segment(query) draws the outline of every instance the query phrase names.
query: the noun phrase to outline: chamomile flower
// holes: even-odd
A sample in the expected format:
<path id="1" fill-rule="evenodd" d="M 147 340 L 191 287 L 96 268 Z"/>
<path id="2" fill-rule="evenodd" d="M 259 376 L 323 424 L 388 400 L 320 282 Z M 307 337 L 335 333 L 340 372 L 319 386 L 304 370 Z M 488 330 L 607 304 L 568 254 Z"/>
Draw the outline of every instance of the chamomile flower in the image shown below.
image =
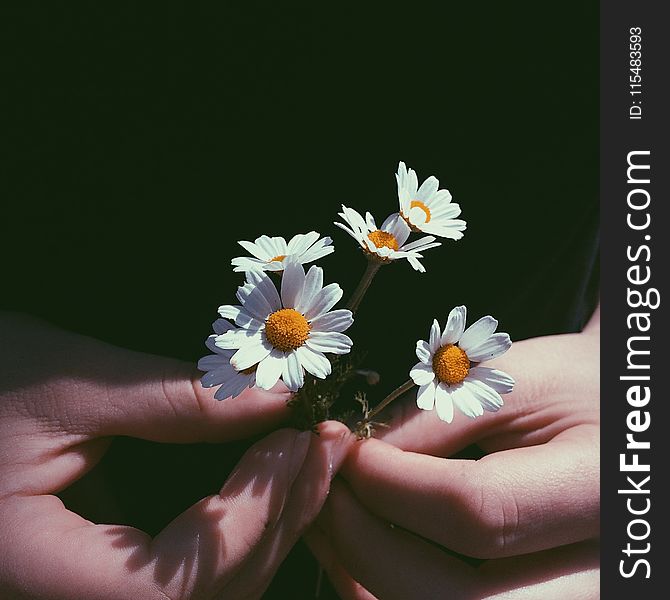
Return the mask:
<path id="1" fill-rule="evenodd" d="M 400 162 L 396 176 L 401 216 L 413 231 L 426 233 L 441 237 L 457 240 L 461 239 L 466 228 L 466 221 L 457 218 L 461 212 L 460 206 L 452 201 L 452 195 L 445 189 L 439 189 L 439 180 L 433 176 L 428 177 L 419 187 L 416 172 L 412 169 L 407 169 L 404 162 Z"/>
<path id="2" fill-rule="evenodd" d="M 231 262 L 235 272 L 244 272 L 252 270 L 275 271 L 282 271 L 284 267 L 284 261 L 290 260 L 303 264 L 313 262 L 333 252 L 334 248 L 331 237 L 319 238 L 319 233 L 312 231 L 308 233 L 295 235 L 288 243 L 283 237 L 270 237 L 266 235 L 261 236 L 253 242 L 245 241 L 237 242 L 253 256 L 233 258 Z"/>
<path id="3" fill-rule="evenodd" d="M 230 397 L 236 397 L 246 389 L 253 386 L 256 378 L 255 369 L 251 369 L 238 372 L 230 365 L 230 360 L 235 351 L 218 347 L 215 343 L 216 337 L 234 328 L 229 322 L 223 319 L 217 319 L 213 324 L 214 335 L 210 335 L 205 344 L 214 354 L 203 357 L 198 362 L 198 369 L 207 373 L 201 379 L 202 386 L 207 388 L 219 385 L 219 389 L 215 393 L 214 398 L 220 400 Z"/>
<path id="4" fill-rule="evenodd" d="M 255 382 L 259 388 L 270 389 L 281 378 L 291 391 L 296 391 L 304 385 L 304 370 L 322 380 L 331 373 L 331 364 L 324 353 L 347 354 L 354 342 L 343 333 L 353 322 L 352 312 L 345 309 L 331 310 L 344 294 L 336 282 L 323 287 L 323 269 L 313 265 L 306 274 L 301 264 L 289 260 L 285 265 L 279 293 L 267 273 L 255 270 L 247 272 L 245 284 L 238 288 L 237 296 L 241 306 L 225 305 L 219 308 L 220 315 L 235 322 L 237 326 L 216 337 L 215 345 L 223 350 L 234 350 L 229 364 L 237 371 L 255 370 Z"/>
<path id="5" fill-rule="evenodd" d="M 425 269 L 418 259 L 423 258 L 421 252 L 440 245 L 433 236 L 425 236 L 406 245 L 411 229 L 397 212 L 389 216 L 383 223 L 381 227 L 377 227 L 376 223 L 371 214 L 367 211 L 365 219 L 355 210 L 342 205 L 342 212 L 338 213 L 347 224 L 337 222 L 333 223 L 344 230 L 357 241 L 365 253 L 383 262 L 387 262 L 403 258 L 407 259 L 415 270 L 425 273 Z"/>
<path id="6" fill-rule="evenodd" d="M 497 320 L 490 316 L 483 317 L 466 329 L 466 306 L 458 306 L 451 311 L 443 332 L 436 319 L 431 327 L 429 341 L 419 340 L 416 346 L 416 354 L 420 361 L 410 370 L 410 376 L 419 389 L 417 395 L 417 406 L 425 411 L 435 408 L 440 420 L 452 422 L 455 406 L 470 418 L 481 416 L 485 410 L 495 412 L 504 404 L 500 394 L 511 392 L 514 385 L 514 379 L 502 371 L 477 365 L 481 362 L 498 357 L 511 347 L 511 339 L 507 333 L 494 333 L 498 324 Z"/>

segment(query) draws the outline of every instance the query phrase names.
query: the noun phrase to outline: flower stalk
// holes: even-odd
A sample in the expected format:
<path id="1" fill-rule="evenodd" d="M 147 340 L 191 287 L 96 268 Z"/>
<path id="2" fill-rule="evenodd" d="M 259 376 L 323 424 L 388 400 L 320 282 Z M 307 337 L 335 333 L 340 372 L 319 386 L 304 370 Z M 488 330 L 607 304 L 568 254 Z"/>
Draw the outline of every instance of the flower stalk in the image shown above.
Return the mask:
<path id="1" fill-rule="evenodd" d="M 353 293 L 346 306 L 352 313 L 355 313 L 379 269 L 384 263 L 379 260 L 369 256 L 366 269 L 357 287 Z"/>
<path id="2" fill-rule="evenodd" d="M 412 389 L 416 384 L 410 379 L 404 383 L 393 391 L 385 398 L 372 410 L 371 410 L 367 416 L 368 421 L 380 412 L 393 401 L 400 396 Z"/>

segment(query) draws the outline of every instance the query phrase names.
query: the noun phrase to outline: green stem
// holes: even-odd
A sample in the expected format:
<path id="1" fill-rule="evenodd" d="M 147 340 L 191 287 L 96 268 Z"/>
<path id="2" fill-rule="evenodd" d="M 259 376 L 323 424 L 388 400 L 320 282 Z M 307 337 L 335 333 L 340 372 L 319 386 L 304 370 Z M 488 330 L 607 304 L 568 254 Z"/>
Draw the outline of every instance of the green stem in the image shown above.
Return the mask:
<path id="1" fill-rule="evenodd" d="M 366 292 L 379 269 L 383 264 L 381 261 L 370 258 L 365 271 L 357 287 L 348 302 L 346 306 L 352 313 L 355 313 L 359 306 Z"/>
<path id="2" fill-rule="evenodd" d="M 369 413 L 367 419 L 368 421 L 373 417 L 380 412 L 389 404 L 394 400 L 415 386 L 414 381 L 410 379 L 404 383 L 392 392 L 378 405 L 371 411 Z"/>

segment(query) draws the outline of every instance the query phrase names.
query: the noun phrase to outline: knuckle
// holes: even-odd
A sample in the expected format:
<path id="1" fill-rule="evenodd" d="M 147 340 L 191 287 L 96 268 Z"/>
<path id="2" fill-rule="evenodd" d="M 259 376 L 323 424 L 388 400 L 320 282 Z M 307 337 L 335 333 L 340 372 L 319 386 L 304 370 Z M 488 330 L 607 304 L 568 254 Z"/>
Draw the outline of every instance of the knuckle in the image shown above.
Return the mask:
<path id="1" fill-rule="evenodd" d="M 461 537 L 462 545 L 461 551 L 470 556 L 483 559 L 499 557 L 506 554 L 517 533 L 519 521 L 519 510 L 514 493 L 510 490 L 508 482 L 502 481 L 500 477 L 487 473 L 484 477 L 473 478 L 465 487 L 464 497 L 461 506 L 463 507 L 462 524 L 463 528 Z"/>

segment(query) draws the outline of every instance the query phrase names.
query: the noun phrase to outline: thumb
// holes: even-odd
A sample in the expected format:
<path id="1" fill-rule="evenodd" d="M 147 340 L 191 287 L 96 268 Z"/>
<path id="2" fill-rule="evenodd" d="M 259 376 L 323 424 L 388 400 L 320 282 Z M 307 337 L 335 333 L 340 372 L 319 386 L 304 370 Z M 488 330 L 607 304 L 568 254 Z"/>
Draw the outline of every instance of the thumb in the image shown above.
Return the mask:
<path id="1" fill-rule="evenodd" d="M 202 387 L 200 380 L 202 374 L 191 364 L 173 359 L 115 349 L 112 363 L 116 367 L 113 373 L 108 368 L 99 383 L 105 386 L 105 399 L 88 409 L 94 412 L 98 435 L 125 435 L 163 442 L 223 441 L 243 438 L 276 427 L 288 416 L 287 402 L 292 395 L 281 382 L 268 391 L 257 388 L 248 389 L 235 398 L 220 400 L 214 398 L 215 390 Z"/>
<path id="2" fill-rule="evenodd" d="M 123 349 L 83 336 L 58 329 L 46 323 L 20 315 L 0 315 L 0 336 L 3 340 L 0 356 L 5 366 L 2 384 L 15 392 L 30 409 L 30 415 L 40 420 L 53 421 L 66 431 L 97 437 L 103 436 L 126 435 L 164 442 L 222 441 L 242 438 L 276 427 L 288 414 L 286 403 L 291 394 L 280 383 L 270 391 L 251 389 L 234 399 L 215 400 L 213 390 L 203 388 L 199 380 L 201 376 L 193 364 L 173 359 Z"/>

